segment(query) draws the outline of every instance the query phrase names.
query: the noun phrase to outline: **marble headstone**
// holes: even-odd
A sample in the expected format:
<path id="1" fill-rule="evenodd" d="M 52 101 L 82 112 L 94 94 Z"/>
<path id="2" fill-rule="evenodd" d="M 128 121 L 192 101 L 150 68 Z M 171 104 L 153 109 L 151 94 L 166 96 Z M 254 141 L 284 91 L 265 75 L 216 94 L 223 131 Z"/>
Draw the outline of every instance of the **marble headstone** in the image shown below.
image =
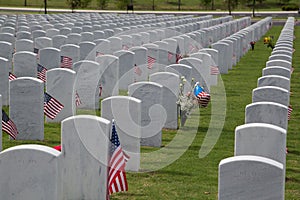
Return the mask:
<path id="1" fill-rule="evenodd" d="M 25 51 L 21 51 L 14 54 L 13 60 L 14 62 L 14 74 L 18 77 L 37 77 L 37 61 L 36 54 L 32 52 Z"/>
<path id="2" fill-rule="evenodd" d="M 133 84 L 129 85 L 128 90 L 129 96 L 131 96 L 141 100 L 141 141 L 141 146 L 147 146 L 160 147 L 162 143 L 162 133 L 161 129 L 165 123 L 166 118 L 166 114 L 162 106 L 162 98 L 163 86 L 159 84 L 152 82 L 138 82 Z"/>
<path id="3" fill-rule="evenodd" d="M 39 57 L 39 63 L 48 70 L 55 68 L 59 68 L 60 66 L 60 50 L 56 48 L 50 47 L 46 48 L 44 48 L 39 51 L 40 56 Z"/>
<path id="4" fill-rule="evenodd" d="M 137 99 L 133 97 L 123 96 L 112 96 L 114 97 L 105 98 L 101 103 L 101 117 L 110 120 L 115 119 L 116 128 L 120 141 L 123 150 L 129 155 L 129 159 L 126 163 L 126 171 L 139 171 L 140 167 L 140 157 L 141 123 L 141 100 Z"/>
<path id="5" fill-rule="evenodd" d="M 9 69 L 8 65 L 9 63 L 7 59 L 0 57 L 0 94 L 2 97 L 2 101 L 1 108 L 3 104 L 4 105 L 6 106 L 9 105 L 8 91 L 9 89 L 9 78 L 8 80 L 9 73 Z"/>
<path id="6" fill-rule="evenodd" d="M 286 130 L 274 125 L 263 123 L 249 123 L 251 124 L 246 124 L 236 127 L 235 132 L 235 149 L 234 156 L 247 155 L 252 155 L 265 157 L 277 161 L 285 166 L 286 160 Z"/>
<path id="7" fill-rule="evenodd" d="M 76 76 L 74 88 L 75 95 L 77 91 L 77 93 L 81 102 L 81 103 L 77 108 L 89 109 L 93 110 L 95 109 L 99 109 L 99 105 L 100 87 L 99 83 L 100 83 L 100 64 L 94 61 L 84 60 L 74 63 L 74 69 L 76 72 Z"/>
<path id="8" fill-rule="evenodd" d="M 44 140 L 44 83 L 40 80 L 36 78 L 26 77 L 22 77 L 14 80 L 10 81 L 9 100 L 10 109 L 9 111 L 9 115 L 12 120 L 15 124 L 19 133 L 17 136 L 17 140 Z"/>
<path id="9" fill-rule="evenodd" d="M 1 178 L 0 183 L 0 190 L 1 198 L 6 199 L 43 199 L 48 200 L 61 199 L 62 190 L 61 183 L 61 161 L 59 158 L 60 152 L 52 148 L 45 146 L 31 144 L 33 145 L 19 145 L 5 150 L 0 153 L 0 174 Z"/>
<path id="10" fill-rule="evenodd" d="M 98 62 L 100 66 L 100 83 L 102 88 L 101 97 L 101 98 L 105 98 L 111 96 L 119 94 L 119 88 L 118 84 L 119 76 L 119 61 L 118 57 L 111 55 L 102 55 L 104 56 L 96 57 L 96 62 Z"/>
<path id="11" fill-rule="evenodd" d="M 289 106 L 290 96 L 290 94 L 288 90 L 279 87 L 273 86 L 262 86 L 264 87 L 260 87 L 253 89 L 252 94 L 252 101 L 253 103 L 258 102 L 273 102 L 282 104 L 286 106 Z"/>
<path id="12" fill-rule="evenodd" d="M 236 156 L 224 159 L 219 163 L 219 170 L 218 193 L 218 200 L 229 200 L 238 199 L 242 200 L 257 199 L 271 199 L 284 200 L 284 175 L 283 171 L 284 169 L 282 164 L 271 159 L 266 158 L 258 156 L 252 156 Z"/>
<path id="13" fill-rule="evenodd" d="M 70 117 L 62 121 L 61 130 L 62 151 L 61 158 L 63 162 L 61 169 L 62 173 L 63 199 L 106 199 L 107 188 L 109 145 L 109 136 L 111 132 L 111 124 L 108 120 L 95 116 L 80 115 L 76 116 Z"/>
<path id="14" fill-rule="evenodd" d="M 155 82 L 162 85 L 163 87 L 162 101 L 162 105 L 165 110 L 167 114 L 167 118 L 165 124 L 164 123 L 164 128 L 171 129 L 177 129 L 178 127 L 178 119 L 177 106 L 176 102 L 178 98 L 179 92 L 180 77 L 176 74 L 168 72 L 158 72 L 151 75 L 150 75 L 149 79 L 151 82 Z"/>
<path id="15" fill-rule="evenodd" d="M 287 130 L 287 125 L 288 107 L 284 105 L 278 103 L 270 102 L 257 102 L 249 104 L 248 104 L 245 109 L 245 123 L 267 123 L 275 125 Z"/>

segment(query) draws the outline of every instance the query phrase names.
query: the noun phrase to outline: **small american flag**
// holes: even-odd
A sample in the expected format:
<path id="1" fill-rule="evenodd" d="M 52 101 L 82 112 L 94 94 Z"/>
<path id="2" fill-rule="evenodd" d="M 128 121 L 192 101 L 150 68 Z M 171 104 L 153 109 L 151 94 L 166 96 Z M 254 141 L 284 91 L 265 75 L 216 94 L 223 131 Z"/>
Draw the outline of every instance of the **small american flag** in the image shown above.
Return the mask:
<path id="1" fill-rule="evenodd" d="M 218 75 L 220 73 L 218 67 L 216 66 L 211 66 L 210 69 L 210 74 L 213 75 Z"/>
<path id="2" fill-rule="evenodd" d="M 47 93 L 45 91 L 44 96 L 44 114 L 51 119 L 54 119 L 57 115 L 63 108 L 64 106 L 57 100 Z"/>
<path id="3" fill-rule="evenodd" d="M 76 90 L 75 95 L 75 104 L 77 107 L 82 104 L 82 103 L 79 96 L 78 92 Z"/>
<path id="4" fill-rule="evenodd" d="M 71 58 L 67 56 L 61 56 L 61 68 L 70 68 L 71 70 L 73 63 L 72 62 L 72 58 Z"/>
<path id="5" fill-rule="evenodd" d="M 17 78 L 13 73 L 9 72 L 9 78 L 10 82 L 12 80 L 18 79 Z"/>
<path id="6" fill-rule="evenodd" d="M 288 110 L 288 120 L 292 119 L 291 118 L 292 110 L 293 110 L 291 106 L 292 105 L 289 105 Z"/>
<path id="7" fill-rule="evenodd" d="M 191 53 L 195 48 L 193 44 L 189 44 L 189 49 Z"/>
<path id="8" fill-rule="evenodd" d="M 99 88 L 99 97 L 103 96 L 102 95 L 103 88 L 101 83 L 100 85 Z"/>
<path id="9" fill-rule="evenodd" d="M 168 59 L 170 62 L 173 56 L 173 53 L 168 51 Z"/>
<path id="10" fill-rule="evenodd" d="M 47 69 L 41 65 L 39 64 L 38 63 L 37 70 L 37 78 L 43 81 L 44 82 L 46 82 L 46 75 Z"/>
<path id="11" fill-rule="evenodd" d="M 110 139 L 111 142 L 110 149 L 109 172 L 108 175 L 108 194 L 110 195 L 117 192 L 124 191 L 128 191 L 128 186 L 126 176 L 125 167 L 126 163 L 126 159 L 119 140 L 114 121 L 112 123 L 112 135 Z"/>
<path id="12" fill-rule="evenodd" d="M 124 50 L 128 50 L 129 48 L 129 46 L 124 44 L 122 48 Z"/>
<path id="13" fill-rule="evenodd" d="M 179 60 L 182 59 L 181 52 L 179 46 L 180 45 L 177 45 L 176 52 L 176 62 L 178 65 Z"/>
<path id="14" fill-rule="evenodd" d="M 156 62 L 156 59 L 150 56 L 148 56 L 148 69 L 152 69 L 153 64 Z"/>
<path id="15" fill-rule="evenodd" d="M 294 67 L 291 67 L 290 71 L 291 75 L 294 71 Z"/>
<path id="16" fill-rule="evenodd" d="M 7 133 L 9 135 L 15 140 L 17 136 L 18 132 L 15 124 L 14 123 L 8 116 L 5 112 L 6 111 L 2 110 L 2 127 L 3 131 Z"/>
<path id="17" fill-rule="evenodd" d="M 207 107 L 208 104 L 210 100 L 210 94 L 209 94 L 204 91 L 201 92 L 197 95 L 198 103 L 201 107 Z"/>
<path id="18" fill-rule="evenodd" d="M 141 76 L 142 72 L 142 71 L 135 63 L 134 69 L 134 73 L 138 75 L 139 76 Z"/>
<path id="19" fill-rule="evenodd" d="M 96 52 L 96 57 L 98 57 L 103 55 L 105 54 L 97 51 Z"/>

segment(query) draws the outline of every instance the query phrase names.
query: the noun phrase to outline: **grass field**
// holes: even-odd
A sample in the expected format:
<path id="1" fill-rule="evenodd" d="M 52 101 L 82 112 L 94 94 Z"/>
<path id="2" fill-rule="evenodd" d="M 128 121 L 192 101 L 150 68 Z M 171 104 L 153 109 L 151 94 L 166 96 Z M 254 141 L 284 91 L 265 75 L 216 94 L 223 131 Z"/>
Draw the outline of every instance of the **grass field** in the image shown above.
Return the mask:
<path id="1" fill-rule="evenodd" d="M 211 106 L 206 109 L 201 109 L 200 122 L 198 117 L 199 113 L 194 113 L 191 119 L 188 120 L 186 126 L 183 130 L 183 135 L 188 136 L 193 133 L 190 131 L 194 128 L 198 130 L 192 143 L 187 150 L 180 158 L 169 165 L 157 171 L 144 173 L 128 173 L 128 178 L 129 192 L 114 194 L 111 199 L 137 199 L 141 200 L 156 199 L 172 200 L 177 199 L 217 200 L 218 182 L 218 165 L 221 160 L 227 157 L 233 156 L 234 150 L 234 130 L 236 126 L 244 124 L 245 106 L 251 102 L 252 91 L 257 85 L 257 80 L 260 76 L 267 60 L 272 51 L 264 45 L 262 39 L 256 43 L 254 51 L 249 51 L 233 69 L 227 74 L 222 76 L 226 91 L 227 104 L 226 105 L 226 119 L 222 133 L 216 144 L 210 153 L 205 157 L 200 159 L 198 155 L 205 136 L 209 127 Z M 300 137 L 299 133 L 300 111 L 300 81 L 299 77 L 300 73 L 300 62 L 299 58 L 300 54 L 300 28 L 298 25 L 295 29 L 296 39 L 294 43 L 295 50 L 293 64 L 295 70 L 292 75 L 291 86 L 292 95 L 290 100 L 293 107 L 292 119 L 289 122 L 287 144 L 289 151 L 287 157 L 286 180 L 286 200 L 296 200 L 300 199 Z M 54 124 L 45 123 L 45 141 L 41 142 L 34 142 L 28 141 L 28 143 L 37 143 L 52 146 L 60 144 L 60 124 L 52 123 Z M 176 131 L 163 130 L 163 146 L 168 145 L 176 135 Z M 20 144 L 24 144 L 24 141 L 9 141 L 4 132 L 3 149 Z M 275 26 L 265 35 L 272 35 L 277 39 L 282 28 L 281 26 Z M 152 151 L 157 149 L 146 148 L 142 148 L 142 152 Z M 216 93 L 217 87 L 212 87 L 212 94 Z M 3 108 L 8 111 L 7 107 Z"/>
<path id="2" fill-rule="evenodd" d="M 133 0 L 134 8 L 136 10 L 152 10 L 154 5 L 154 10 L 178 10 L 178 0 Z M 0 6 L 16 6 L 21 7 L 25 5 L 25 1 L 28 7 L 40 7 L 42 13 L 42 9 L 44 5 L 44 1 L 38 0 L 17 0 L 5 1 L 0 1 Z M 181 0 L 181 7 L 180 5 L 181 10 L 190 10 L 194 11 L 201 10 L 206 10 L 201 0 Z M 256 3 L 256 8 L 259 10 L 281 10 L 280 0 L 265 0 L 263 4 Z M 67 8 L 66 0 L 48 0 L 47 3 L 48 7 L 53 8 Z M 227 6 L 225 6 L 223 0 L 214 0 L 214 10 L 227 10 Z M 117 0 L 108 0 L 107 7 L 106 9 L 114 10 L 118 9 L 116 5 L 117 5 Z M 235 9 L 238 10 L 252 10 L 243 0 L 244 3 L 239 3 Z M 97 9 L 99 8 L 99 0 L 92 0 L 88 8 Z M 294 3 L 298 5 L 300 3 L 296 0 L 290 0 L 290 3 Z M 210 10 L 211 6 L 207 9 Z"/>

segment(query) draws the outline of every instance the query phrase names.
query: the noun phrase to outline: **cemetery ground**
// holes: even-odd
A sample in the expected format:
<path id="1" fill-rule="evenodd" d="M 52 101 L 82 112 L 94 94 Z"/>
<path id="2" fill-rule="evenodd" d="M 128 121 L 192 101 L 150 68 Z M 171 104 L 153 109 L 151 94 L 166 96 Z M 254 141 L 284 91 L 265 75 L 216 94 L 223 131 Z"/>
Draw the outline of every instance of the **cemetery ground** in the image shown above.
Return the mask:
<path id="1" fill-rule="evenodd" d="M 272 49 L 266 47 L 263 43 L 263 37 L 256 43 L 254 51 L 250 50 L 228 74 L 221 76 L 225 86 L 227 106 L 225 123 L 220 138 L 210 153 L 205 157 L 200 159 L 198 155 L 202 144 L 210 123 L 210 118 L 211 104 L 208 108 L 200 110 L 200 121 L 197 135 L 188 149 L 180 158 L 166 167 L 158 171 L 142 173 L 127 173 L 129 192 L 123 193 L 113 194 L 111 199 L 188 199 L 213 200 L 217 199 L 218 183 L 218 164 L 222 159 L 233 156 L 234 148 L 234 131 L 237 126 L 244 124 L 245 112 L 245 106 L 251 102 L 252 91 L 257 85 L 257 79 L 262 75 L 262 71 L 271 53 Z M 296 25 L 295 30 L 296 38 L 294 44 L 295 51 L 293 57 L 293 65 L 295 69 L 291 81 L 291 97 L 290 101 L 293 108 L 293 112 L 289 122 L 287 140 L 288 153 L 287 155 L 286 170 L 285 199 L 290 200 L 300 199 L 300 136 L 299 134 L 300 128 L 299 124 L 300 120 L 300 78 L 300 59 L 300 40 L 300 27 Z M 3 149 L 20 144 L 30 143 L 41 144 L 53 147 L 54 146 L 60 144 L 60 123 L 45 123 L 45 140 L 40 142 L 32 141 L 10 141 L 3 132 Z M 191 134 L 190 130 L 198 124 L 197 117 L 198 113 L 193 113 L 183 130 L 184 134 Z M 177 131 L 163 130 L 163 145 L 166 146 L 173 138 Z M 266 35 L 272 35 L 277 39 L 283 26 L 273 26 Z M 155 148 L 147 148 L 143 147 L 141 152 L 155 151 Z M 4 107 L 4 111 L 8 112 L 8 107 Z M 212 87 L 212 94 L 217 91 Z M 98 110 L 95 114 L 99 115 Z"/>

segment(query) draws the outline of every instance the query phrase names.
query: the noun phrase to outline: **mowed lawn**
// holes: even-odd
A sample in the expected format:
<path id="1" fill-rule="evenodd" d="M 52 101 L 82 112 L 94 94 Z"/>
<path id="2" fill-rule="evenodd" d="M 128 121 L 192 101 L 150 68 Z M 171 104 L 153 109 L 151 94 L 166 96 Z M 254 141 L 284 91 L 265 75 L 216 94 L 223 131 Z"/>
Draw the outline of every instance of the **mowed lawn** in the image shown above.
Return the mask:
<path id="1" fill-rule="evenodd" d="M 164 168 L 151 172 L 127 173 L 129 192 L 123 193 L 113 194 L 111 199 L 148 199 L 158 199 L 171 200 L 178 199 L 216 200 L 218 189 L 218 165 L 221 160 L 234 155 L 234 131 L 236 126 L 244 124 L 245 106 L 251 102 L 252 91 L 257 85 L 257 80 L 261 75 L 266 62 L 271 53 L 272 49 L 265 47 L 262 39 L 256 42 L 254 51 L 249 51 L 229 73 L 221 77 L 225 86 L 226 96 L 226 116 L 225 123 L 218 141 L 208 155 L 203 158 L 199 158 L 199 151 L 209 128 L 211 107 L 200 110 L 200 123 L 198 118 L 199 113 L 195 112 L 187 122 L 186 127 L 182 129 L 183 134 L 188 137 L 193 134 L 194 127 L 198 130 L 194 139 L 182 156 Z M 286 200 L 293 200 L 300 199 L 300 134 L 299 136 L 300 108 L 300 60 L 296 58 L 300 58 L 300 27 L 295 27 L 295 51 L 293 59 L 293 65 L 295 69 L 292 75 L 291 86 L 291 104 L 293 108 L 292 118 L 289 122 L 287 144 L 289 152 L 287 156 L 286 183 Z M 45 141 L 41 142 L 36 142 L 28 141 L 27 143 L 37 143 L 52 146 L 56 145 L 60 143 L 60 124 L 52 123 L 45 124 Z M 163 130 L 163 143 L 164 147 L 171 143 L 176 134 L 181 134 L 177 131 Z M 25 143 L 24 141 L 9 141 L 4 132 L 3 134 L 3 148 Z M 272 35 L 277 39 L 283 26 L 275 26 L 265 35 Z M 156 151 L 157 149 L 146 148 L 142 147 L 142 152 Z M 217 87 L 212 87 L 211 91 L 212 95 L 217 95 Z M 3 108 L 8 111 L 7 107 Z"/>

